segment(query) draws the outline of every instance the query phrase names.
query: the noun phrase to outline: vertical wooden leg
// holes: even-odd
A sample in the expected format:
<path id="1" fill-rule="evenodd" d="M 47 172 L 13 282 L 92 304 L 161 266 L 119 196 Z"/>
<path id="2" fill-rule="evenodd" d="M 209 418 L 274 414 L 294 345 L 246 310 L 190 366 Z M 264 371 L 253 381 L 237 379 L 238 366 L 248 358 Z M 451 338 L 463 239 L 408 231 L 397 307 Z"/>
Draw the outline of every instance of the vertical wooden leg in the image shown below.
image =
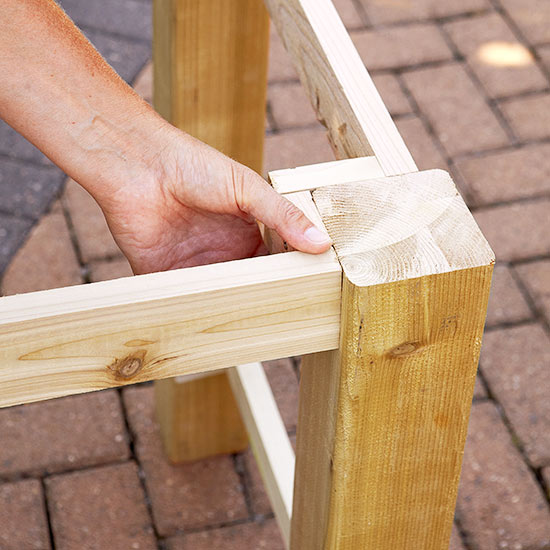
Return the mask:
<path id="1" fill-rule="evenodd" d="M 267 12 L 261 0 L 154 0 L 154 36 L 153 51 L 154 73 L 154 104 L 159 113 L 175 125 L 260 173 L 262 168 L 269 34 L 269 22 Z M 173 461 L 191 460 L 215 454 L 240 450 L 246 446 L 247 440 L 225 373 L 186 382 L 164 381 L 156 382 L 157 412 L 168 454 Z M 211 433 L 205 438 L 206 424 Z"/>
<path id="2" fill-rule="evenodd" d="M 428 213 L 441 200 L 438 194 L 444 183 L 438 176 L 426 201 L 422 196 L 422 172 L 411 180 L 420 185 L 410 193 L 397 189 L 395 202 L 384 206 L 379 203 L 402 180 L 379 182 L 380 193 L 369 194 L 369 185 L 357 184 L 366 204 L 372 204 L 362 217 L 354 219 L 354 205 L 346 201 L 346 193 L 358 202 L 362 201 L 351 187 L 331 190 L 325 217 L 321 189 L 313 194 L 340 257 L 344 271 L 340 350 L 306 356 L 302 364 L 295 489 L 291 535 L 291 550 L 423 549 L 444 550 L 448 547 L 491 278 L 493 255 L 477 231 L 463 204 L 454 212 L 450 195 L 443 216 Z M 418 222 L 418 232 L 407 243 L 392 236 L 392 213 L 413 203 L 412 218 L 397 214 L 396 234 Z M 350 235 L 364 236 L 364 242 L 373 246 L 352 253 L 358 241 L 350 241 Z M 346 226 L 337 209 L 341 208 L 359 227 Z M 387 247 L 376 241 L 376 228 L 383 226 Z M 460 268 L 446 271 L 442 254 Z M 429 215 L 426 225 L 420 222 L 421 210 Z M 446 223 L 460 231 L 441 231 Z M 417 272 L 400 281 L 408 270 Z"/>
<path id="3" fill-rule="evenodd" d="M 241 450 L 247 446 L 248 440 L 245 429 L 225 372 L 216 372 L 212 374 L 174 378 L 155 382 L 156 410 L 167 455 L 172 462 L 191 461 L 215 454 L 233 453 Z"/>

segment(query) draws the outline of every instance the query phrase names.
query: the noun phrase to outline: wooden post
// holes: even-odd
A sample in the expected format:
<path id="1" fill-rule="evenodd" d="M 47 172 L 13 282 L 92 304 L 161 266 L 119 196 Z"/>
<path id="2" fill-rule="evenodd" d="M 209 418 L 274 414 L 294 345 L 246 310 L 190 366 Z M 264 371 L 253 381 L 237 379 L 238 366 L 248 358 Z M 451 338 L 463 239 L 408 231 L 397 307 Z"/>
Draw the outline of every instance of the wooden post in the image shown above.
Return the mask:
<path id="1" fill-rule="evenodd" d="M 291 550 L 421 549 L 445 550 L 448 546 L 491 277 L 494 256 L 449 179 L 440 172 L 420 173 L 380 98 L 330 0 L 265 0 L 319 119 L 323 121 L 338 159 L 375 155 L 385 176 L 405 176 L 323 187 L 312 193 L 343 266 L 342 316 L 339 350 L 305 356 L 302 366 L 291 540 Z"/>
<path id="2" fill-rule="evenodd" d="M 292 550 L 335 550 L 417 548 L 425 550 L 442 550 L 448 547 L 492 272 L 493 255 L 446 172 L 430 171 L 396 177 L 327 187 L 314 191 L 314 197 L 344 269 L 340 350 L 306 356 L 303 360 L 298 428 L 296 477 L 291 542 Z"/>
<path id="3" fill-rule="evenodd" d="M 261 0 L 154 0 L 154 104 L 159 113 L 178 127 L 261 173 L 265 116 L 269 22 L 267 13 Z M 225 372 L 198 381 L 157 383 L 156 394 L 157 402 L 162 404 L 157 411 L 169 458 L 174 461 L 183 461 L 221 453 L 233 452 L 246 448 L 247 438 L 228 385 Z M 203 440 L 205 421 L 217 436 Z M 228 418 L 233 419 L 233 429 L 227 429 Z M 191 398 L 193 394 L 200 395 L 200 399 Z"/>

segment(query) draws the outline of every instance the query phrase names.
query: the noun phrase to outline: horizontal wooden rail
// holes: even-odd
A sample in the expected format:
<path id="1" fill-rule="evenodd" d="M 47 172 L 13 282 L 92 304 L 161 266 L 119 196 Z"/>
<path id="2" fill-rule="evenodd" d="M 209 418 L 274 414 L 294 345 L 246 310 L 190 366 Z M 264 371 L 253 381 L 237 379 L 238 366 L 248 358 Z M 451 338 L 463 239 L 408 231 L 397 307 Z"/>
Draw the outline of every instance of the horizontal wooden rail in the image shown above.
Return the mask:
<path id="1" fill-rule="evenodd" d="M 227 366 L 337 348 L 338 344 L 341 285 L 341 268 L 332 250 L 318 257 L 297 252 L 254 258 L 27 294 L 0 298 L 0 407 L 150 380 L 223 368 Z"/>
<path id="2" fill-rule="evenodd" d="M 253 452 L 255 457 L 287 549 L 290 543 L 290 524 L 292 508 L 295 460 L 294 453 L 268 381 L 260 362 L 236 367 L 228 370 L 229 379 L 250 439 Z"/>

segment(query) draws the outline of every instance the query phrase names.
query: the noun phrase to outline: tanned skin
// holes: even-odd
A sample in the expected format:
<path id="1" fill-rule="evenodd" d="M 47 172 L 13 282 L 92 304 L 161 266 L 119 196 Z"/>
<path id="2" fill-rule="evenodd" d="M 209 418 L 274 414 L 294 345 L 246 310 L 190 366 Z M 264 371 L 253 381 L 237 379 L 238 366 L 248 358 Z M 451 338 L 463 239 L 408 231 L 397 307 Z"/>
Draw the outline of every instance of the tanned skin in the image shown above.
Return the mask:
<path id="1" fill-rule="evenodd" d="M 243 258 L 265 253 L 255 219 L 274 229 L 295 249 L 314 254 L 327 250 L 331 243 L 327 235 L 318 229 L 292 204 L 280 196 L 256 173 L 174 127 L 164 120 L 118 76 L 53 0 L 0 0 L 0 117 L 28 139 L 92 195 L 102 208 L 112 233 L 136 274 Z"/>

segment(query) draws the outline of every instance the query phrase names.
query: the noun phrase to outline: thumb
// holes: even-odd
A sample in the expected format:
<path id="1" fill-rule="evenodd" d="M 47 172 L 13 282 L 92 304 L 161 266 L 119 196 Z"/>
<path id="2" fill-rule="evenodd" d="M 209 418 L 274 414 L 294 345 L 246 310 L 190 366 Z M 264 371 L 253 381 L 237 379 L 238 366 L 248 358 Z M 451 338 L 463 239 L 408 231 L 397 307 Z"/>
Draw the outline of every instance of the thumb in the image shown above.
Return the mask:
<path id="1" fill-rule="evenodd" d="M 315 254 L 324 252 L 330 248 L 332 241 L 325 231 L 317 227 L 306 217 L 302 211 L 278 193 L 264 180 L 254 173 L 250 174 L 254 177 L 243 178 L 249 181 L 243 182 L 241 196 L 242 204 L 238 204 L 242 210 L 251 215 L 276 232 L 295 249 L 305 252 Z"/>

